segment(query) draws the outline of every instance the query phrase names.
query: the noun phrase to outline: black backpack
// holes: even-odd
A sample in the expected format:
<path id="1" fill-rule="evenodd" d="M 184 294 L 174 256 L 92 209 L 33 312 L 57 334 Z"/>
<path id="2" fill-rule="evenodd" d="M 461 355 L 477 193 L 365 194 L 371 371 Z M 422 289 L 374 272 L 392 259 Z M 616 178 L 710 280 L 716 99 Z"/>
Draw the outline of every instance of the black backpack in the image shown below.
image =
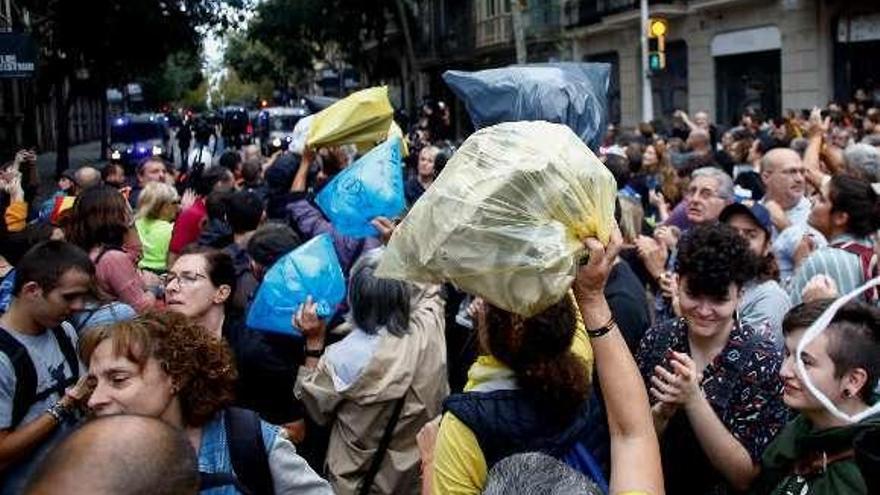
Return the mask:
<path id="1" fill-rule="evenodd" d="M 79 378 L 79 363 L 73 343 L 60 326 L 51 330 L 66 361 L 72 372 L 71 378 L 57 385 L 38 394 L 37 389 L 37 372 L 34 364 L 25 346 L 10 334 L 7 330 L 0 328 L 0 351 L 6 354 L 13 368 L 16 379 L 11 419 L 10 429 L 15 429 L 22 421 L 33 404 L 57 392 L 60 395 L 64 395 L 66 388 L 76 383 Z"/>
<path id="2" fill-rule="evenodd" d="M 200 472 L 200 492 L 217 487 L 232 485 L 240 492 L 246 495 L 274 495 L 274 486 L 269 464 L 268 455 L 263 441 L 260 417 L 255 412 L 235 407 L 225 409 L 224 424 L 233 472 L 219 473 L 208 473 Z"/>

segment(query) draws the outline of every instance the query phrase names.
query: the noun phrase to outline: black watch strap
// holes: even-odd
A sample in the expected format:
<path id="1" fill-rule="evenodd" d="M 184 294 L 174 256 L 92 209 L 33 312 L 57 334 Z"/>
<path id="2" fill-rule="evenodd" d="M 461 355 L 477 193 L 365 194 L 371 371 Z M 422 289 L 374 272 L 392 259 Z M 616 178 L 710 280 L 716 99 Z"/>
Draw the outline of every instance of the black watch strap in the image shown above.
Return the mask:
<path id="1" fill-rule="evenodd" d="M 315 358 L 319 358 L 323 355 L 324 351 L 324 347 L 320 349 L 306 349 L 305 351 L 305 355 L 306 357 Z"/>

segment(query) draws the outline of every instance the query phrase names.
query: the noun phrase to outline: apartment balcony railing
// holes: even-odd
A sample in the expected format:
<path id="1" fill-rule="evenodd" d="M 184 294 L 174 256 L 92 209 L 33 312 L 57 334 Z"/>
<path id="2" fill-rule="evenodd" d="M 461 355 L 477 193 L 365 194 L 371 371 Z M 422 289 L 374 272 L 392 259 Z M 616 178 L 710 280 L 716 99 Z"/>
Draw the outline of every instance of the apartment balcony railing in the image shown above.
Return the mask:
<path id="1" fill-rule="evenodd" d="M 601 22 L 604 17 L 639 9 L 640 0 L 563 0 L 562 15 L 562 25 L 567 28 L 590 25 Z M 669 4 L 684 4 L 687 0 L 649 0 L 650 5 Z"/>
<path id="2" fill-rule="evenodd" d="M 562 9 L 560 0 L 531 0 L 527 9 L 523 14 L 523 20 L 526 32 L 528 38 L 550 34 L 556 34 L 560 30 Z M 504 12 L 485 18 L 476 20 L 476 37 L 475 46 L 480 49 L 495 45 L 512 43 L 514 37 L 512 17 L 511 12 Z"/>
<path id="3" fill-rule="evenodd" d="M 476 22 L 475 44 L 476 48 L 483 48 L 490 47 L 495 45 L 511 43 L 513 39 L 512 15 L 509 13 L 503 13 L 492 17 L 481 19 Z"/>

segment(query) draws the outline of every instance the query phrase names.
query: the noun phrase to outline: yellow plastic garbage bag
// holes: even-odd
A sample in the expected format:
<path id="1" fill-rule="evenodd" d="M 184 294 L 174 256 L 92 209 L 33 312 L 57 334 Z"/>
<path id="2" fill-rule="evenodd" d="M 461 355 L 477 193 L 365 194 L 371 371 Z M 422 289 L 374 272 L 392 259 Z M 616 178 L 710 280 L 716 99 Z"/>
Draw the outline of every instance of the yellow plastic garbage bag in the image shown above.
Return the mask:
<path id="1" fill-rule="evenodd" d="M 383 141 L 395 136 L 401 138 L 402 150 L 402 155 L 404 158 L 409 156 L 409 149 L 406 137 L 404 135 L 402 130 L 396 122 L 392 120 L 388 129 L 387 136 Z M 369 141 L 365 142 L 356 143 L 357 149 L 359 154 L 364 154 L 381 143 L 374 141 Z"/>
<path id="2" fill-rule="evenodd" d="M 309 148 L 358 143 L 376 143 L 386 140 L 393 121 L 393 109 L 388 98 L 388 90 L 386 86 L 365 89 L 354 93 L 316 114 L 310 126 L 306 143 Z"/>
<path id="3" fill-rule="evenodd" d="M 450 282 L 467 292 L 481 296 L 495 306 L 527 317 L 537 314 L 559 301 L 571 287 L 579 260 L 584 255 L 581 239 L 592 235 L 607 243 L 614 224 L 613 216 L 616 185 L 612 175 L 573 131 L 564 125 L 536 121 L 503 123 L 483 129 L 470 136 L 453 156 L 435 182 L 413 207 L 394 233 L 377 272 L 377 276 L 420 282 Z"/>

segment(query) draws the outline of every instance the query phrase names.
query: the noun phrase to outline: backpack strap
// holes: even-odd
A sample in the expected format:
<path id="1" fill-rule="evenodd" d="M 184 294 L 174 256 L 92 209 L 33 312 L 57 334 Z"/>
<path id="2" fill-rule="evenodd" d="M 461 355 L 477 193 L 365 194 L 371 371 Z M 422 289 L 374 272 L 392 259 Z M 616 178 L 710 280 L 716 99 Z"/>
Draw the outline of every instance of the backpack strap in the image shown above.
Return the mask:
<path id="1" fill-rule="evenodd" d="M 62 326 L 59 326 L 52 329 L 52 331 L 62 353 L 66 360 L 71 371 L 71 377 L 70 381 L 74 383 L 79 380 L 80 372 L 79 360 L 73 343 L 64 330 Z"/>
<path id="2" fill-rule="evenodd" d="M 384 431 L 378 447 L 372 458 L 369 469 L 361 482 L 358 492 L 359 495 L 367 495 L 370 491 L 380 468 L 393 436 L 393 432 L 398 422 L 407 394 L 406 394 L 395 402 L 391 415 Z"/>
<path id="3" fill-rule="evenodd" d="M 5 329 L 0 328 L 0 351 L 6 354 L 13 368 L 16 379 L 11 419 L 10 429 L 14 429 L 20 424 L 30 407 L 35 401 L 36 396 L 37 378 L 35 366 L 26 348 Z"/>
<path id="4" fill-rule="evenodd" d="M 34 395 L 33 402 L 42 401 L 56 392 L 60 397 L 64 395 L 67 388 L 73 385 L 78 381 L 80 372 L 79 363 L 73 344 L 67 336 L 63 328 L 59 326 L 51 330 L 66 361 L 71 371 L 71 376 L 63 381 L 59 382 L 53 387 L 48 388 Z"/>
<path id="5" fill-rule="evenodd" d="M 231 473 L 213 473 L 199 472 L 199 477 L 200 481 L 199 490 L 201 492 L 216 488 L 228 486 L 234 486 L 245 493 L 250 493 L 245 489 L 239 488 L 235 475 Z"/>
<path id="6" fill-rule="evenodd" d="M 233 481 L 236 487 L 245 494 L 258 495 L 272 495 L 274 491 L 273 479 L 269 467 L 269 459 L 263 440 L 260 417 L 254 412 L 249 410 L 233 407 L 225 409 L 224 420 L 231 461 L 234 474 Z"/>

